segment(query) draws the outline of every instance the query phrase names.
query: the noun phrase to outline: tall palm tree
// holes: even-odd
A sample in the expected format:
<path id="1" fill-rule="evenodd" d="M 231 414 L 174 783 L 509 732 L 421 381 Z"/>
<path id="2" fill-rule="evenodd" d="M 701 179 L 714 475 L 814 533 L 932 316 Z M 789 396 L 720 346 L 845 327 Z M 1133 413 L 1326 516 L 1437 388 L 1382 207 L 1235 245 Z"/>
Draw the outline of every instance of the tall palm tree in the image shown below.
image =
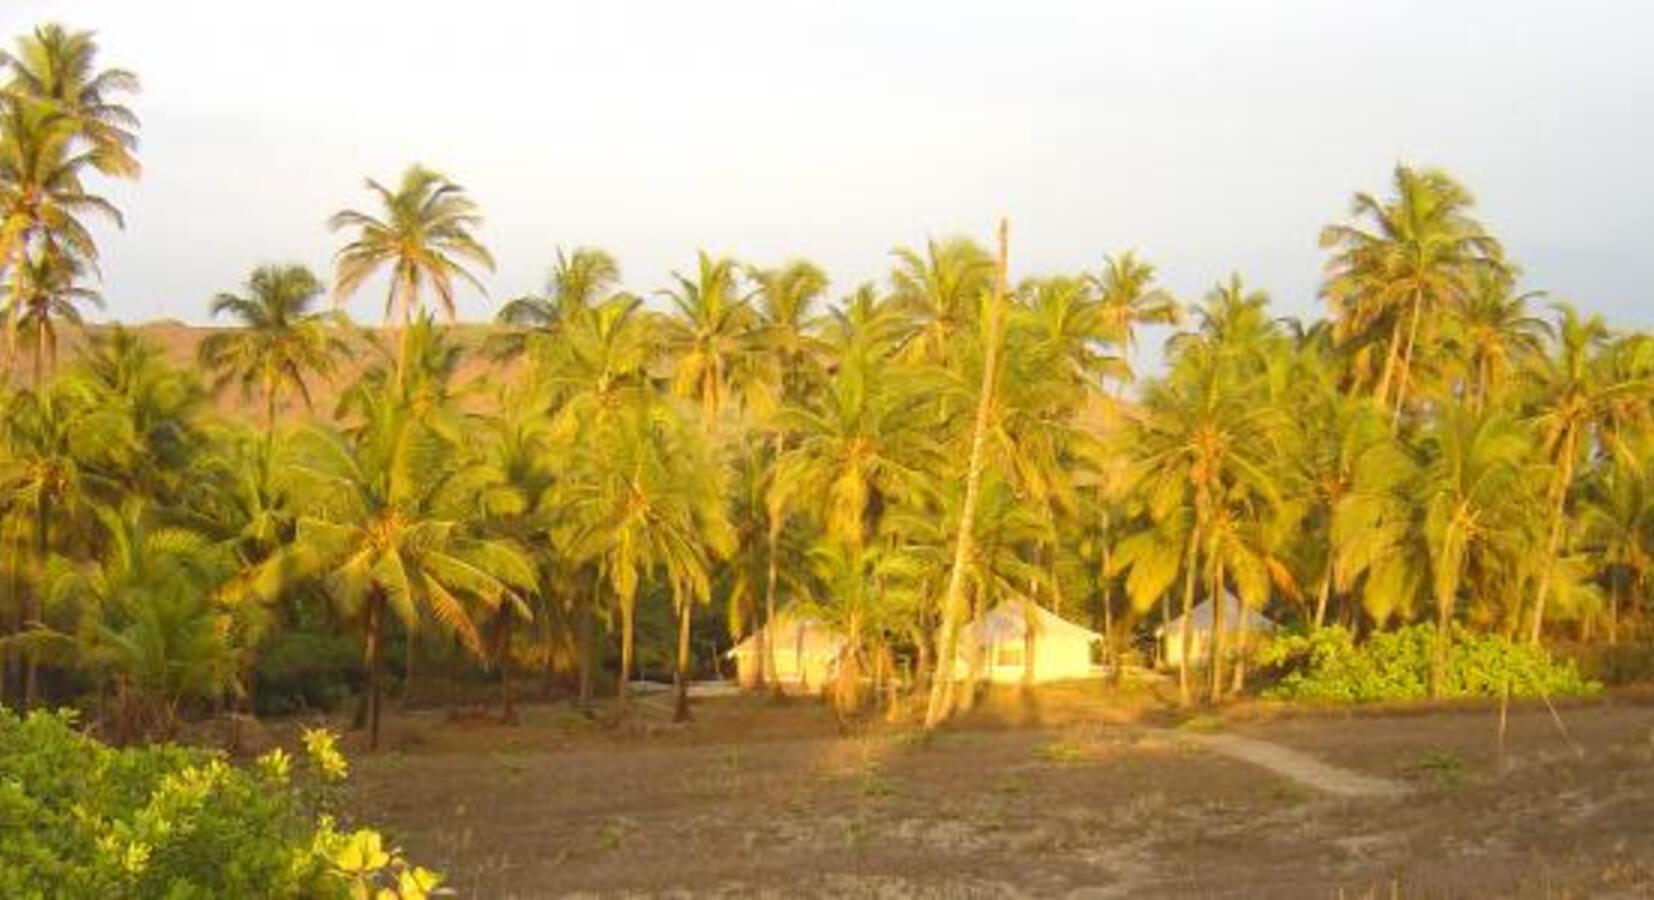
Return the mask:
<path id="1" fill-rule="evenodd" d="M 215 375 L 214 389 L 221 389 L 232 381 L 238 382 L 244 395 L 256 388 L 263 396 L 265 431 L 272 435 L 282 390 L 289 389 L 301 398 L 307 411 L 314 409 L 307 376 L 329 377 L 334 371 L 336 358 L 345 351 L 343 342 L 329 325 L 329 316 L 314 309 L 323 288 L 317 277 L 302 265 L 273 265 L 256 268 L 247 280 L 245 295 L 221 293 L 210 302 L 211 316 L 230 315 L 239 323 L 235 330 L 210 333 L 197 348 L 200 363 Z"/>
<path id="2" fill-rule="evenodd" d="M 756 342 L 762 353 L 769 357 L 768 367 L 776 382 L 773 393 L 781 409 L 798 403 L 812 384 L 819 383 L 824 374 L 825 346 L 818 334 L 820 322 L 814 310 L 829 286 L 826 274 L 811 262 L 796 260 L 777 268 L 749 270 L 749 278 L 756 286 Z M 767 625 L 776 621 L 776 602 L 782 574 L 781 555 L 786 519 L 784 508 L 773 508 L 762 502 L 761 490 L 749 494 L 755 502 L 749 506 L 752 521 L 763 521 L 765 528 L 764 598 L 765 624 L 762 634 L 763 679 L 779 694 L 782 686 L 775 677 L 774 630 Z M 773 479 L 787 448 L 788 430 L 778 422 L 768 427 L 772 432 L 769 460 L 762 474 Z"/>
<path id="3" fill-rule="evenodd" d="M 955 341 L 974 330 L 980 307 L 993 284 L 994 260 L 980 245 L 966 238 L 957 237 L 942 241 L 928 240 L 922 252 L 906 247 L 895 248 L 896 266 L 891 275 L 892 301 L 907 320 L 902 352 L 908 361 L 940 364 L 947 362 Z"/>
<path id="4" fill-rule="evenodd" d="M 30 284 L 43 282 L 23 276 L 23 272 L 49 276 L 43 283 L 61 283 L 67 267 L 79 266 L 96 272 L 97 246 L 85 221 L 88 216 L 101 216 L 120 226 L 124 223 L 119 210 L 106 199 L 88 192 L 81 177 L 92 158 L 75 146 L 79 132 L 75 119 L 43 102 L 23 97 L 0 94 L 0 269 L 12 269 L 7 330 L 9 350 L 15 351 L 18 319 L 28 307 L 24 296 Z"/>
<path id="5" fill-rule="evenodd" d="M 493 271 L 494 259 L 474 235 L 482 220 L 478 208 L 459 184 L 432 170 L 416 164 L 406 169 L 394 190 L 370 178 L 365 185 L 381 204 L 379 216 L 347 208 L 328 219 L 332 231 L 354 231 L 353 239 L 336 253 L 334 297 L 339 303 L 350 297 L 370 278 L 386 268 L 390 269 L 384 316 L 386 325 L 400 336 L 422 309 L 428 291 L 449 323 L 455 318 L 455 281 L 464 281 L 486 295 L 486 290 L 467 264 Z"/>
<path id="6" fill-rule="evenodd" d="M 56 365 L 59 323 L 67 323 L 77 328 L 84 327 L 81 305 L 102 308 L 102 297 L 98 292 L 79 283 L 83 267 L 55 246 L 47 245 L 41 253 L 27 256 L 11 267 L 7 277 L 15 282 L 7 292 L 7 318 L 30 347 L 33 359 L 32 383 L 37 390 L 43 386 L 49 373 Z"/>
<path id="7" fill-rule="evenodd" d="M 1478 279 L 1475 291 L 1464 298 L 1463 304 L 1449 322 L 1447 341 L 1461 359 L 1465 372 L 1462 391 L 1472 408 L 1481 409 L 1499 400 L 1512 376 L 1541 359 L 1552 330 L 1548 322 L 1528 312 L 1528 304 L 1543 294 L 1539 292 L 1515 293 L 1508 278 L 1483 273 Z"/>
<path id="8" fill-rule="evenodd" d="M 560 333 L 566 319 L 588 314 L 599 305 L 619 295 L 620 269 L 615 259 L 603 249 L 579 246 L 569 255 L 560 248 L 544 293 L 519 297 L 504 303 L 495 320 L 509 330 L 492 337 L 489 349 L 497 357 L 507 359 L 516 357 L 526 351 L 534 335 L 548 336 Z"/>
<path id="9" fill-rule="evenodd" d="M 1371 378 L 1371 348 L 1383 345 L 1383 364 L 1372 393 L 1379 404 L 1393 403 L 1398 415 L 1408 395 L 1417 391 L 1411 380 L 1422 326 L 1438 321 L 1446 311 L 1464 304 L 1482 277 L 1509 277 L 1501 246 L 1471 215 L 1473 197 L 1444 171 L 1396 166 L 1393 177 L 1394 196 L 1385 202 L 1367 193 L 1356 194 L 1351 212 L 1360 225 L 1331 224 L 1322 230 L 1321 245 L 1333 251 L 1322 293 L 1331 306 L 1340 343 L 1359 347 L 1357 363 L 1363 379 Z"/>
<path id="10" fill-rule="evenodd" d="M 474 655 L 484 656 L 483 642 L 470 607 L 475 605 L 490 613 L 509 605 L 529 616 L 524 596 L 536 588 L 532 565 L 512 542 L 474 534 L 469 522 L 437 504 L 454 469 L 443 462 L 452 457 L 452 445 L 416 421 L 377 424 L 349 444 L 340 436 L 315 426 L 296 433 L 284 447 L 284 479 L 299 508 L 309 510 L 297 519 L 294 543 L 271 564 L 317 577 L 341 614 L 361 628 L 364 642 L 364 665 L 368 673 L 367 716 L 370 749 L 378 748 L 381 696 L 382 645 L 387 615 L 394 615 L 411 634 L 430 624 L 455 637 Z"/>
<path id="11" fill-rule="evenodd" d="M 1426 435 L 1426 458 L 1417 487 L 1423 532 L 1430 554 L 1430 584 L 1436 612 L 1437 648 L 1432 667 L 1432 693 L 1438 697 L 1444 689 L 1453 621 L 1467 572 L 1520 569 L 1533 549 L 1537 498 L 1530 489 L 1532 437 L 1522 423 L 1499 411 L 1476 416 L 1454 405 L 1444 408 Z"/>
<path id="12" fill-rule="evenodd" d="M 14 95 L 45 102 L 70 117 L 90 150 L 90 162 L 105 174 L 134 178 L 141 170 L 136 158 L 138 117 L 117 99 L 119 95 L 139 92 L 138 76 L 123 69 L 97 69 L 98 46 L 93 31 L 71 31 L 56 23 L 36 27 L 31 33 L 17 38 L 15 53 L 0 52 L 0 68 L 10 68 L 11 77 L 5 89 Z"/>
<path id="13" fill-rule="evenodd" d="M 1177 325 L 1181 317 L 1178 303 L 1168 292 L 1155 286 L 1155 267 L 1129 251 L 1119 255 L 1107 257 L 1101 272 L 1085 276 L 1095 290 L 1101 310 L 1101 315 L 1112 341 L 1118 345 L 1127 357 L 1135 349 L 1137 329 L 1144 325 Z"/>
<path id="14" fill-rule="evenodd" d="M 1611 441 L 1614 436 L 1613 420 L 1628 415 L 1646 419 L 1654 405 L 1648 399 L 1653 382 L 1646 378 L 1628 378 L 1608 364 L 1602 353 L 1610 336 L 1606 323 L 1598 316 L 1584 317 L 1567 304 L 1558 304 L 1560 319 L 1556 332 L 1555 355 L 1537 370 L 1533 386 L 1536 408 L 1535 422 L 1553 470 L 1547 495 L 1550 512 L 1544 553 L 1547 564 L 1541 573 L 1532 613 L 1529 640 L 1536 643 L 1540 640 L 1555 567 L 1568 521 L 1567 508 L 1580 459 L 1593 451 L 1592 443 Z"/>
<path id="15" fill-rule="evenodd" d="M 665 319 L 662 328 L 663 349 L 675 365 L 670 387 L 675 395 L 695 400 L 699 405 L 707 428 L 713 427 L 731 403 L 732 397 L 750 397 L 767 385 L 760 368 L 765 358 L 756 352 L 753 308 L 742 290 L 740 265 L 730 258 L 715 258 L 700 250 L 694 277 L 673 273 L 676 287 L 664 292 L 673 304 L 675 314 Z"/>
<path id="16" fill-rule="evenodd" d="M 570 543 L 577 558 L 598 564 L 614 595 L 621 622 L 622 654 L 618 693 L 623 709 L 629 698 L 629 682 L 633 674 L 635 605 L 643 581 L 658 576 L 671 591 L 678 623 L 677 720 L 688 718 L 689 627 L 692 603 L 709 601 L 712 562 L 732 550 L 734 536 L 725 511 L 720 468 L 713 463 L 700 430 L 692 427 L 667 405 L 646 398 L 602 422 L 602 427 L 586 434 L 575 451 L 571 472 L 563 481 L 554 500 L 574 524 L 575 539 Z"/>

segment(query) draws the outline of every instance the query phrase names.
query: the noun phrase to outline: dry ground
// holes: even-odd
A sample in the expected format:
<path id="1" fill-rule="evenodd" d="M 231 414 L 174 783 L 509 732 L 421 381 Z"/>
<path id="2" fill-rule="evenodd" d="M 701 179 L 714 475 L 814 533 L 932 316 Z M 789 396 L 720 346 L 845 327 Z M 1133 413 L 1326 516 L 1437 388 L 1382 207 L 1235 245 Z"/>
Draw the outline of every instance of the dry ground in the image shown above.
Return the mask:
<path id="1" fill-rule="evenodd" d="M 1623 700 L 1562 709 L 1565 737 L 1544 707 L 1511 712 L 1504 756 L 1498 754 L 1496 712 L 1485 710 L 1306 715 L 1252 706 L 1182 724 L 1150 704 L 1102 700 L 1094 687 L 1049 692 L 1035 712 L 1004 699 L 926 744 L 908 726 L 871 725 L 862 734 L 840 735 L 829 712 L 814 702 L 742 697 L 701 701 L 691 726 L 668 726 L 660 700 L 650 699 L 623 725 L 593 722 L 561 705 L 528 706 L 518 728 L 427 712 L 390 720 L 386 752 L 357 757 L 353 809 L 382 826 L 419 861 L 445 870 L 461 897 L 536 897 L 565 895 L 1259 897 L 1654 897 L 1654 707 Z M 1341 797 L 1234 757 L 1207 735 L 1241 736 L 1403 791 Z"/>

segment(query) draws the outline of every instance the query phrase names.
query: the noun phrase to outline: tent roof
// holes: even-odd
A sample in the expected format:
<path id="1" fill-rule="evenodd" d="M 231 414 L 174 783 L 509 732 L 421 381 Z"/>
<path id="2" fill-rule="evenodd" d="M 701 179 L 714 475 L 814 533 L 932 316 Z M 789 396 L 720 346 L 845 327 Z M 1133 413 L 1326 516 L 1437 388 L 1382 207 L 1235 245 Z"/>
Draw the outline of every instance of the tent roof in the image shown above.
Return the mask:
<path id="1" fill-rule="evenodd" d="M 1103 641 L 1105 636 L 1065 619 L 1024 597 L 1016 597 L 999 604 L 981 618 L 966 625 L 967 634 L 974 634 L 984 647 L 998 641 L 1022 640 L 1031 617 L 1036 637 L 1065 637 L 1087 641 Z"/>
<path id="2" fill-rule="evenodd" d="M 1224 592 L 1224 633 L 1240 631 L 1241 602 L 1233 593 Z M 1211 631 L 1215 604 L 1208 598 L 1195 606 L 1191 611 L 1193 629 L 1197 631 Z M 1254 610 L 1246 609 L 1248 629 L 1270 632 L 1276 628 L 1276 623 Z M 1156 632 L 1157 636 L 1180 632 L 1184 618 L 1180 615 L 1160 626 Z"/>
<path id="3" fill-rule="evenodd" d="M 843 637 L 836 629 L 816 618 L 795 615 L 791 609 L 778 611 L 774 622 L 765 624 L 747 636 L 725 653 L 726 658 L 732 658 L 743 652 L 751 652 L 757 650 L 759 637 L 773 626 L 776 630 L 775 644 L 778 650 L 795 651 L 801 644 L 805 653 L 818 652 L 835 655 L 841 650 L 845 642 Z"/>

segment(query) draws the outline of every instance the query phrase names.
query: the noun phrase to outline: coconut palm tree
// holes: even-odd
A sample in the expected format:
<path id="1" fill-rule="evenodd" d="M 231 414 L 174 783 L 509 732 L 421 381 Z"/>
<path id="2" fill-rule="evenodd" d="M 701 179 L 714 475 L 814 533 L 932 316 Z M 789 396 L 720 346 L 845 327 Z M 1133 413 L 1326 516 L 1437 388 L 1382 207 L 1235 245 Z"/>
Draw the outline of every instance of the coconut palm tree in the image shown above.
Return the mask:
<path id="1" fill-rule="evenodd" d="M 1615 420 L 1629 415 L 1645 420 L 1652 407 L 1649 396 L 1654 380 L 1625 376 L 1607 363 L 1602 353 L 1610 336 L 1606 323 L 1598 316 L 1585 317 L 1566 304 L 1558 304 L 1559 317 L 1554 355 L 1538 370 L 1531 386 L 1535 396 L 1535 422 L 1552 468 L 1547 500 L 1550 510 L 1544 553 L 1548 564 L 1541 573 L 1531 617 L 1529 639 L 1536 644 L 1541 638 L 1548 597 L 1553 584 L 1553 574 L 1568 522 L 1567 507 L 1581 458 L 1593 451 L 1593 444 L 1613 439 Z"/>
<path id="2" fill-rule="evenodd" d="M 99 252 L 85 220 L 93 215 L 123 226 L 122 214 L 111 202 L 86 190 L 82 176 L 91 160 L 87 153 L 77 150 L 78 125 L 72 117 L 43 102 L 19 96 L 0 94 L 0 269 L 12 269 L 7 331 L 9 348 L 15 352 L 18 319 L 28 308 L 24 295 L 31 283 L 61 284 L 76 265 L 95 272 Z M 31 279 L 20 273 L 49 277 Z"/>
<path id="3" fill-rule="evenodd" d="M 1616 462 L 1601 468 L 1586 491 L 1579 517 L 1584 543 L 1601 563 L 1607 581 L 1610 601 L 1607 632 L 1609 645 L 1618 644 L 1622 614 L 1640 610 L 1644 587 L 1654 572 L 1654 479 L 1648 466 L 1625 462 Z"/>
<path id="4" fill-rule="evenodd" d="M 1432 695 L 1439 696 L 1444 688 L 1452 624 L 1460 599 L 1460 589 L 1470 571 L 1509 571 L 1522 569 L 1537 542 L 1538 498 L 1531 489 L 1533 472 L 1533 437 L 1524 424 L 1501 411 L 1477 415 L 1452 404 L 1442 410 L 1425 435 L 1425 461 L 1415 490 L 1430 558 L 1430 590 L 1436 607 L 1437 647 L 1432 666 Z"/>
<path id="5" fill-rule="evenodd" d="M 1515 293 L 1508 278 L 1484 272 L 1477 280 L 1476 290 L 1465 297 L 1462 305 L 1448 323 L 1447 343 L 1461 360 L 1464 370 L 1462 393 L 1473 408 L 1481 409 L 1500 399 L 1512 376 L 1540 361 L 1553 330 L 1544 319 L 1529 313 L 1527 304 L 1544 295 L 1540 292 Z"/>
<path id="6" fill-rule="evenodd" d="M 411 634 L 431 624 L 481 658 L 485 650 L 471 607 L 490 613 L 511 605 L 525 618 L 530 615 L 524 597 L 536 587 L 533 566 L 512 542 L 475 534 L 470 522 L 437 505 L 454 470 L 444 462 L 452 457 L 453 445 L 416 419 L 374 421 L 351 442 L 328 430 L 315 426 L 296 432 L 283 449 L 283 479 L 298 508 L 308 511 L 297 519 L 294 542 L 270 564 L 316 577 L 342 616 L 362 630 L 368 683 L 366 708 L 370 750 L 378 747 L 381 694 L 382 647 L 387 615 L 394 615 Z"/>
<path id="7" fill-rule="evenodd" d="M 417 164 L 406 169 L 394 190 L 370 178 L 365 185 L 382 207 L 379 215 L 348 209 L 335 213 L 328 221 L 332 231 L 353 231 L 353 239 L 335 254 L 335 301 L 344 302 L 370 278 L 388 267 L 389 281 L 384 314 L 385 324 L 400 336 L 422 310 L 428 291 L 447 321 L 454 321 L 456 282 L 466 282 L 486 295 L 486 290 L 468 265 L 492 271 L 495 260 L 474 235 L 482 220 L 477 205 L 466 194 L 463 187 L 437 172 Z"/>
<path id="8" fill-rule="evenodd" d="M 331 377 L 337 357 L 346 351 L 344 342 L 328 324 L 331 317 L 314 309 L 323 287 L 314 274 L 301 265 L 260 266 L 247 278 L 245 295 L 221 293 L 209 304 L 212 317 L 228 314 L 238 322 L 236 330 L 215 332 L 204 338 L 198 348 L 199 362 L 215 375 L 214 388 L 220 390 L 232 381 L 239 383 L 244 396 L 256 389 L 263 395 L 265 434 L 273 434 L 281 391 L 288 388 L 301 398 L 307 411 L 314 410 L 308 377 Z"/>
<path id="9" fill-rule="evenodd" d="M 629 698 L 629 682 L 633 673 L 635 606 L 641 584 L 653 576 L 669 587 L 678 620 L 677 720 L 688 718 L 689 627 L 692 603 L 710 600 L 712 562 L 733 550 L 734 535 L 725 511 L 721 470 L 713 462 L 702 432 L 667 404 L 645 397 L 587 432 L 575 449 L 570 472 L 556 492 L 554 501 L 573 524 L 572 552 L 579 559 L 596 564 L 612 591 L 621 620 L 622 660 L 617 693 L 623 709 Z"/>
<path id="10" fill-rule="evenodd" d="M 97 69 L 98 46 L 93 31 L 71 31 L 56 23 L 40 26 L 17 39 L 15 53 L 0 52 L 0 69 L 10 70 L 10 78 L 5 88 L 10 94 L 46 103 L 69 117 L 89 150 L 89 161 L 105 174 L 134 178 L 141 172 L 136 158 L 138 117 L 119 101 L 119 95 L 139 92 L 138 76 L 123 69 Z"/>
<path id="11" fill-rule="evenodd" d="M 502 359 L 516 358 L 526 351 L 534 336 L 551 336 L 560 333 L 566 319 L 587 314 L 599 305 L 621 295 L 618 289 L 620 274 L 619 265 L 610 254 L 598 248 L 578 247 L 570 255 L 558 248 L 556 261 L 543 294 L 518 297 L 502 305 L 495 320 L 508 330 L 490 337 L 488 348 L 492 356 Z"/>
<path id="12" fill-rule="evenodd" d="M 1417 391 L 1411 376 L 1421 339 L 1430 340 L 1435 336 L 1420 329 L 1439 321 L 1448 310 L 1464 306 L 1482 277 L 1510 277 L 1501 246 L 1472 216 L 1473 197 L 1444 171 L 1396 166 L 1393 177 L 1394 196 L 1385 202 L 1367 193 L 1356 194 L 1351 213 L 1359 224 L 1325 226 L 1320 244 L 1333 251 L 1322 292 L 1332 309 L 1339 344 L 1356 348 L 1355 364 L 1364 383 L 1372 377 L 1373 353 L 1382 345 L 1383 363 L 1371 393 L 1380 404 L 1392 404 L 1398 415 L 1409 394 Z"/>
<path id="13" fill-rule="evenodd" d="M 48 375 L 55 368 L 59 341 L 59 323 L 67 323 L 77 328 L 84 327 L 81 305 L 102 308 L 102 297 L 98 292 L 81 284 L 82 266 L 55 246 L 47 244 L 40 253 L 28 255 L 11 267 L 7 277 L 15 282 L 7 290 L 7 321 L 12 322 L 16 332 L 29 346 L 33 357 L 32 384 L 37 389 L 43 386 Z"/>
<path id="14" fill-rule="evenodd" d="M 896 265 L 890 276 L 892 304 L 907 319 L 901 352 L 907 361 L 945 365 L 958 340 L 974 330 L 980 307 L 993 284 L 994 260 L 980 245 L 966 238 L 958 237 L 941 241 L 928 240 L 922 252 L 906 247 L 895 248 Z"/>
<path id="15" fill-rule="evenodd" d="M 140 450 L 127 417 L 101 403 L 80 384 L 56 384 L 42 391 L 16 393 L 8 399 L 4 412 L 5 453 L 0 456 L 0 519 L 8 533 L 5 544 L 28 556 L 11 561 L 12 573 L 28 572 L 32 584 L 20 610 L 23 628 L 39 624 L 43 597 L 48 588 L 47 567 L 54 548 L 63 547 L 96 525 L 95 505 L 119 498 L 121 488 L 114 474 L 129 464 Z M 30 651 L 25 659 L 21 697 L 23 707 L 33 706 L 37 695 L 37 657 Z"/>
<path id="16" fill-rule="evenodd" d="M 1144 325 L 1177 325 L 1181 317 L 1179 304 L 1167 291 L 1154 286 L 1155 268 L 1129 251 L 1119 255 L 1106 257 L 1102 271 L 1085 276 L 1095 291 L 1100 307 L 1100 316 L 1111 340 L 1123 350 L 1126 357 L 1135 350 L 1137 329 Z"/>
<path id="17" fill-rule="evenodd" d="M 676 287 L 663 292 L 674 306 L 674 314 L 664 319 L 661 330 L 662 349 L 674 365 L 670 388 L 675 395 L 698 402 L 705 426 L 711 430 L 735 398 L 749 399 L 762 394 L 773 381 L 762 369 L 767 359 L 757 351 L 754 331 L 755 314 L 742 286 L 740 265 L 730 258 L 715 258 L 700 250 L 694 277 L 673 272 Z"/>

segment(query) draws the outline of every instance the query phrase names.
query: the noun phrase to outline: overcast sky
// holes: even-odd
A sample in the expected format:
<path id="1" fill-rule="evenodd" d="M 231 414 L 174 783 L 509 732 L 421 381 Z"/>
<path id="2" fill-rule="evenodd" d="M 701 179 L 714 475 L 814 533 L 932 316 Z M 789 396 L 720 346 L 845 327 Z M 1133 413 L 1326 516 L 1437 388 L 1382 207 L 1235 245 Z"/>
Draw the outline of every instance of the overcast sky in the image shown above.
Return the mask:
<path id="1" fill-rule="evenodd" d="M 1528 287 L 1548 289 L 1630 325 L 1654 325 L 1654 16 L 1640 3 L 1201 3 L 585 2 L 126 2 L 4 0 L 0 31 L 11 36 L 48 19 L 99 31 L 105 61 L 141 75 L 142 181 L 104 188 L 128 213 L 126 232 L 102 234 L 110 317 L 203 319 L 207 299 L 261 262 L 296 260 L 324 271 L 339 241 L 323 224 L 333 210 L 367 204 L 362 178 L 390 179 L 419 160 L 464 183 L 486 213 L 483 237 L 500 261 L 487 297 L 466 296 L 461 314 L 480 319 L 500 300 L 539 286 L 556 247 L 595 243 L 617 254 L 633 290 L 654 291 L 700 247 L 764 265 L 803 255 L 829 268 L 837 294 L 886 271 L 891 247 L 960 232 L 987 238 L 998 214 L 1013 220 L 1013 277 L 1096 266 L 1107 253 L 1134 247 L 1159 266 L 1166 285 L 1191 298 L 1235 268 L 1272 294 L 1283 314 L 1312 312 L 1320 264 L 1318 227 L 1344 216 L 1354 190 L 1382 191 L 1397 160 L 1447 167 L 1477 194 L 1482 216 L 1526 270 Z M 377 295 L 352 304 L 359 318 L 378 316 Z"/>

